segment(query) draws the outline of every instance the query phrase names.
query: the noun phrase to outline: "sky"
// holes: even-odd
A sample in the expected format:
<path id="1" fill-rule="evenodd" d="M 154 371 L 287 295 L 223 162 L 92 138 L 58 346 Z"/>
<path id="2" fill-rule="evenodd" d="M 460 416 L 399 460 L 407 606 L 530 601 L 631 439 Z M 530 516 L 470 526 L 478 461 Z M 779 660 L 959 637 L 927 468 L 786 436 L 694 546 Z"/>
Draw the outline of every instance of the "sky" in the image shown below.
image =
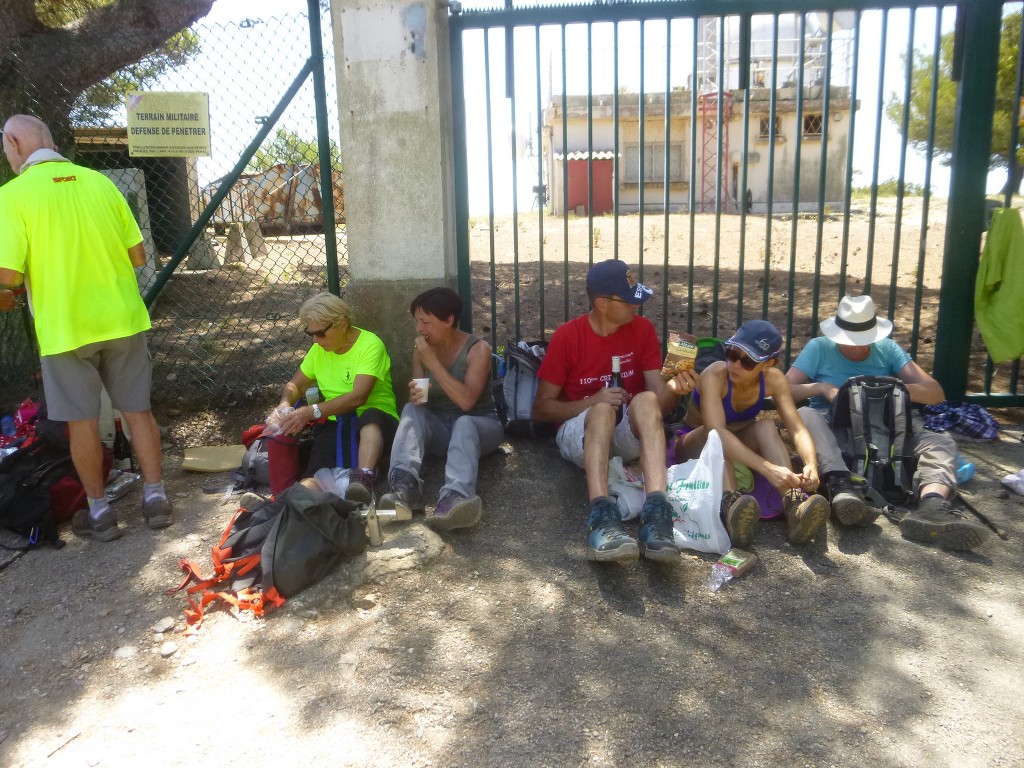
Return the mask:
<path id="1" fill-rule="evenodd" d="M 217 0 L 203 23 L 216 30 L 219 45 L 204 52 L 180 77 L 180 82 L 193 81 L 199 72 L 220 82 L 211 89 L 211 114 L 218 113 L 227 127 L 221 130 L 215 158 L 200 165 L 206 181 L 226 172 L 256 130 L 256 117 L 268 113 L 308 56 L 308 34 L 305 28 L 306 0 Z M 897 127 L 882 115 L 879 142 L 874 139 L 880 92 L 883 107 L 893 93 L 904 93 L 903 61 L 910 38 L 911 10 L 899 8 L 889 13 L 882 67 L 881 12 L 865 12 L 861 25 L 856 136 L 854 148 L 855 186 L 869 185 L 877 146 L 880 182 L 895 176 L 901 162 L 902 142 Z M 471 214 L 487 213 L 487 127 L 483 32 L 471 31 L 464 37 L 469 161 Z M 532 28 L 516 32 L 514 47 L 517 100 L 515 122 L 518 156 L 518 203 L 521 210 L 531 205 L 531 188 L 536 182 L 536 157 L 530 155 L 537 118 L 536 38 Z M 512 183 L 509 174 L 512 145 L 511 100 L 505 98 L 503 33 L 493 31 L 489 40 L 490 68 L 491 140 L 495 169 L 495 207 L 498 214 L 511 211 Z M 259 55 L 257 73 L 252 62 L 242 62 L 240 71 L 225 70 L 223 46 L 245 45 L 259 25 L 244 28 L 237 25 L 244 20 L 264 20 L 266 32 L 289 42 Z M 648 93 L 664 92 L 666 73 L 665 23 L 648 22 L 644 31 L 644 89 Z M 553 27 L 540 30 L 541 104 L 562 91 L 560 29 Z M 619 24 L 619 89 L 638 90 L 641 63 L 638 23 Z M 592 38 L 594 50 L 591 87 L 594 94 L 613 92 L 611 25 L 593 25 Z M 670 78 L 674 86 L 688 87 L 692 58 L 692 28 L 686 20 L 672 25 Z M 586 62 L 586 27 L 579 25 L 567 28 L 567 93 L 587 94 L 587 65 L 573 66 L 571 62 Z M 308 84 L 281 124 L 307 137 L 316 134 Z M 933 10 L 920 10 L 913 19 L 913 47 L 932 50 L 937 18 Z M 907 147 L 905 180 L 922 185 L 927 165 L 924 156 Z M 949 187 L 949 171 L 936 160 L 932 165 L 931 189 L 944 197 Z M 840 58 L 833 61 L 833 84 L 848 84 L 848 75 Z M 331 132 L 337 134 L 333 79 L 329 73 Z M 1004 181 L 1004 173 L 990 175 L 989 191 L 998 191 Z M 953 11 L 943 13 L 940 32 L 952 30 Z M 849 35 L 837 29 L 836 42 Z M 236 88 L 223 88 L 224 80 L 237 84 Z"/>

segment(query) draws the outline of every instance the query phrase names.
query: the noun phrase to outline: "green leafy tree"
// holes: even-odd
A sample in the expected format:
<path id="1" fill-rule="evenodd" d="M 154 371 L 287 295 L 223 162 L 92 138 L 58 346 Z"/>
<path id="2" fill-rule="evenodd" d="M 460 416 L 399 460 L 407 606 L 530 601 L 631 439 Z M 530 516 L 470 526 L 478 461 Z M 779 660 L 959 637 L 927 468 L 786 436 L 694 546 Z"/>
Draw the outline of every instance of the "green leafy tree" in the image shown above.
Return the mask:
<path id="1" fill-rule="evenodd" d="M 4 0 L 0 4 L 0 113 L 7 115 L 18 113 L 34 113 L 50 125 L 59 148 L 72 152 L 71 127 L 73 123 L 94 124 L 110 112 L 110 105 L 122 95 L 117 89 L 148 83 L 167 67 L 180 63 L 198 50 L 198 40 L 186 30 L 210 11 L 213 0 Z"/>
<path id="2" fill-rule="evenodd" d="M 1021 12 L 1016 12 L 1005 17 L 1002 24 L 996 91 L 996 98 L 990 164 L 991 168 L 1006 167 L 1008 172 L 1007 189 L 1017 192 L 1022 179 L 1020 143 L 1010 151 L 1011 131 L 1016 85 L 1018 48 L 1021 26 Z M 905 108 L 909 110 L 907 136 L 911 146 L 927 153 L 934 56 L 915 51 L 912 63 L 912 86 L 910 103 L 905 105 L 901 98 L 893 94 L 886 106 L 886 115 L 902 130 Z M 934 153 L 944 164 L 950 162 L 953 145 L 953 128 L 955 120 L 957 84 L 951 80 L 951 66 L 953 51 L 953 32 L 942 35 L 940 44 L 936 106 Z"/>
<path id="3" fill-rule="evenodd" d="M 276 164 L 299 165 L 318 163 L 318 147 L 316 139 L 304 139 L 295 132 L 284 128 L 277 128 L 273 138 L 265 142 L 255 153 L 246 170 L 252 172 L 264 171 Z M 341 169 L 340 153 L 337 144 L 332 140 L 330 144 L 330 153 L 332 165 L 337 171 Z"/>

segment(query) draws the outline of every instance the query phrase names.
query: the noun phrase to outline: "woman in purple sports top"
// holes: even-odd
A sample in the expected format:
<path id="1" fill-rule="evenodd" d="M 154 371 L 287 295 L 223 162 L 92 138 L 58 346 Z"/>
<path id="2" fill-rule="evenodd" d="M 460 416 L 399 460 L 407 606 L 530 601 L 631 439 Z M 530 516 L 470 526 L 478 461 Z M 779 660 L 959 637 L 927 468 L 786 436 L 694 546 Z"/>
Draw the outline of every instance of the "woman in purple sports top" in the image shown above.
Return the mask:
<path id="1" fill-rule="evenodd" d="M 726 360 L 712 363 L 701 374 L 684 420 L 686 434 L 676 441 L 675 460 L 681 462 L 700 455 L 711 429 L 718 430 L 726 460 L 723 472 L 722 515 L 734 546 L 747 546 L 752 543 L 754 527 L 761 516 L 756 498 L 738 492 L 733 462 L 741 463 L 768 479 L 783 498 L 790 543 L 805 544 L 826 521 L 830 508 L 826 500 L 814 493 L 820 484 L 814 443 L 795 406 L 786 376 L 777 367 L 783 339 L 775 326 L 765 320 L 751 320 L 743 324 L 726 343 Z M 771 398 L 803 464 L 800 473 L 792 470 L 789 452 L 773 419 L 758 419 L 767 396 Z"/>

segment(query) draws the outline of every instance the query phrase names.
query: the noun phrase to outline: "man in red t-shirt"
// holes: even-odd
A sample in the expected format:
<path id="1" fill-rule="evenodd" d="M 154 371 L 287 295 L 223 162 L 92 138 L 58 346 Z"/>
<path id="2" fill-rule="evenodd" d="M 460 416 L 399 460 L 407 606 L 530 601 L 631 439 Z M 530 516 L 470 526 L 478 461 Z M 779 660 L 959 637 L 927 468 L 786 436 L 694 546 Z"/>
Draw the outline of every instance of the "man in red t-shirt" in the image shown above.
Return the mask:
<path id="1" fill-rule="evenodd" d="M 682 372 L 666 384 L 661 374 L 662 362 L 660 347 L 651 321 L 636 315 L 639 306 L 654 294 L 650 289 L 635 281 L 623 261 L 609 260 L 594 264 L 586 278 L 591 311 L 560 326 L 553 335 L 538 373 L 540 379 L 533 414 L 537 421 L 561 422 L 556 438 L 562 456 L 585 469 L 591 508 L 588 524 L 588 559 L 602 561 L 635 560 L 641 552 L 649 559 L 679 562 L 679 550 L 674 541 L 671 504 L 665 496 L 666 480 L 664 415 L 673 409 L 680 395 L 691 393 L 698 379 L 693 371 Z M 620 456 L 626 463 L 640 458 L 647 495 L 641 514 L 639 542 L 625 532 L 616 501 L 608 496 L 608 466 L 611 455 Z M 620 386 L 612 386 L 612 357 L 620 359 Z"/>

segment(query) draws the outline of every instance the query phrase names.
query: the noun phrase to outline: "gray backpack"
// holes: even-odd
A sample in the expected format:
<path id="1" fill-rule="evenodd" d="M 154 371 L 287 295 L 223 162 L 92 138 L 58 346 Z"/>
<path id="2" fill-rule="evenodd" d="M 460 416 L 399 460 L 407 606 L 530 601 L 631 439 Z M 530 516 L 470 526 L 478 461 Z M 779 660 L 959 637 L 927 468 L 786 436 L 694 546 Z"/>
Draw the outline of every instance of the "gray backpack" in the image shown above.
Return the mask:
<path id="1" fill-rule="evenodd" d="M 251 443 L 243 456 L 240 469 L 233 471 L 232 477 L 238 489 L 248 489 L 266 487 L 270 485 L 269 458 L 267 448 L 268 437 L 259 437 Z"/>

